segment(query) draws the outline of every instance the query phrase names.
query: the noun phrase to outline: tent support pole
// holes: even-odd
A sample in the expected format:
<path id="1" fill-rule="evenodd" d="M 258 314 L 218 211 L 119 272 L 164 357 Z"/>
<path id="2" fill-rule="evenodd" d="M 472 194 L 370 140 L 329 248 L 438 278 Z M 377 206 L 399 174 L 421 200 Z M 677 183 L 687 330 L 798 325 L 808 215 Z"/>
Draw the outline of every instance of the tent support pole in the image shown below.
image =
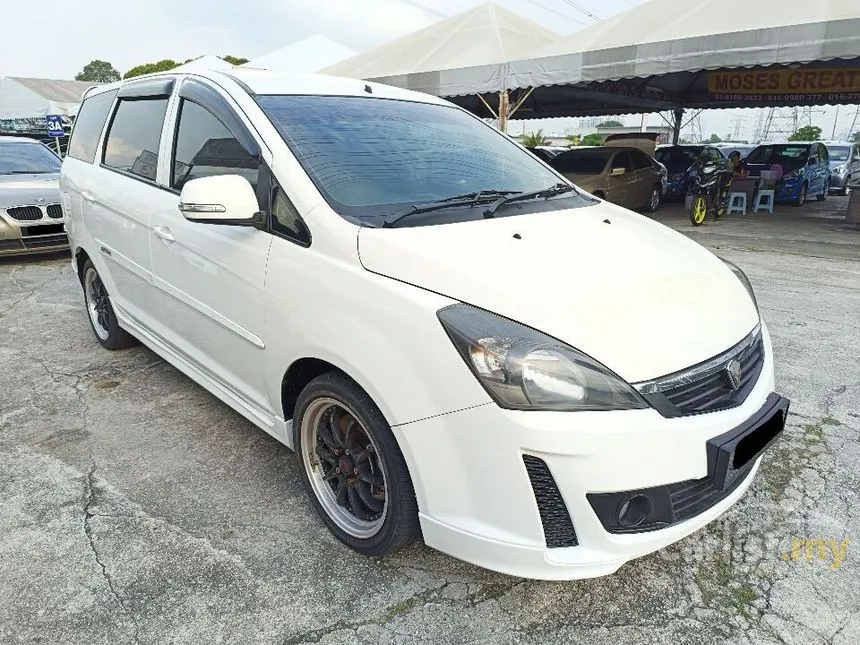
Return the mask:
<path id="1" fill-rule="evenodd" d="M 506 88 L 500 92 L 499 101 L 499 109 L 498 113 L 499 123 L 499 128 L 503 133 L 507 133 L 507 128 L 509 113 L 509 94 Z"/>
<path id="2" fill-rule="evenodd" d="M 535 88 L 531 87 L 524 91 L 522 95 L 516 102 L 514 106 L 510 110 L 509 116 L 512 117 L 529 97 Z"/>
<path id="3" fill-rule="evenodd" d="M 494 119 L 499 119 L 498 113 L 494 110 L 486 99 L 480 94 L 476 95 L 492 115 Z"/>
<path id="4" fill-rule="evenodd" d="M 673 145 L 678 145 L 679 141 L 682 124 L 682 120 L 684 112 L 683 108 L 675 108 L 674 113 L 674 122 L 673 141 Z"/>

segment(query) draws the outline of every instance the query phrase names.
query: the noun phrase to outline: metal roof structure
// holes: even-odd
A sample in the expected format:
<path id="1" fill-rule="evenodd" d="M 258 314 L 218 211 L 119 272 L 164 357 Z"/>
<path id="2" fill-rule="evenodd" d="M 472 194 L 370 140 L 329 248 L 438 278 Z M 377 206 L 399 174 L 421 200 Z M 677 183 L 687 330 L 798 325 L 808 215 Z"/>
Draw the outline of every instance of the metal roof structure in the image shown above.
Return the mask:
<path id="1" fill-rule="evenodd" d="M 0 119 L 38 118 L 50 114 L 67 115 L 72 107 L 79 103 L 84 92 L 95 84 L 91 82 L 17 77 L 8 76 L 0 79 Z"/>

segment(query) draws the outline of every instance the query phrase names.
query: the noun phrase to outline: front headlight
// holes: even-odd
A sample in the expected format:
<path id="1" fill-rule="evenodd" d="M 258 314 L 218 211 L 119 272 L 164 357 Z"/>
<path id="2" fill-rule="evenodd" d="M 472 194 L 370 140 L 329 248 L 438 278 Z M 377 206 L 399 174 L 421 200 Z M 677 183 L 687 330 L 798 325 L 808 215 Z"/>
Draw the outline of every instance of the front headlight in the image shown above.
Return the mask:
<path id="1" fill-rule="evenodd" d="M 740 281 L 746 289 L 750 296 L 758 312 L 758 307 L 757 302 L 753 288 L 747 276 L 738 266 L 723 258 L 720 258 L 735 275 Z"/>
<path id="2" fill-rule="evenodd" d="M 649 406 L 634 389 L 607 368 L 573 348 L 549 336 L 503 317 L 469 305 L 455 304 L 437 311 L 438 318 L 464 360 L 490 395 L 501 407 L 522 410 L 547 410 L 564 411 L 641 409 Z"/>

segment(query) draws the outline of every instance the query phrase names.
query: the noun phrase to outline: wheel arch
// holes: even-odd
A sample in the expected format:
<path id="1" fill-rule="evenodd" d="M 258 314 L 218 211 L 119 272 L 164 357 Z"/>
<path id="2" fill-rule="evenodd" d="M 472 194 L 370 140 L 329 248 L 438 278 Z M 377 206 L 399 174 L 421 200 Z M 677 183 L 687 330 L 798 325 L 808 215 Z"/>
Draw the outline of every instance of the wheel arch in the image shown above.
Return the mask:
<path id="1" fill-rule="evenodd" d="M 78 247 L 74 253 L 74 259 L 78 277 L 79 281 L 83 284 L 83 267 L 87 260 L 90 260 L 90 257 L 83 247 Z"/>

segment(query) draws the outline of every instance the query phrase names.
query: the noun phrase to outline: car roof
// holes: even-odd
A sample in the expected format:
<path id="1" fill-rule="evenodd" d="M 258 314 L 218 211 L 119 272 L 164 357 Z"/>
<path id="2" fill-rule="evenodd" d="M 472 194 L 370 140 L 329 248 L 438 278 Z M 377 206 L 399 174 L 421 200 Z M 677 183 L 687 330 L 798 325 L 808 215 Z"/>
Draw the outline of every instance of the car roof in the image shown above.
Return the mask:
<path id="1" fill-rule="evenodd" d="M 169 71 L 135 77 L 125 80 L 92 88 L 87 93 L 87 97 L 113 90 L 135 82 L 156 78 L 203 78 L 218 84 L 230 78 L 252 94 L 259 95 L 279 95 L 350 96 L 370 98 L 396 99 L 431 104 L 452 105 L 442 99 L 426 94 L 368 81 L 318 74 L 284 73 L 265 70 L 233 68 L 229 70 L 219 70 Z"/>
<path id="2" fill-rule="evenodd" d="M 0 135 L 0 142 L 5 143 L 42 143 L 36 139 L 28 137 L 10 136 L 6 136 Z"/>
<path id="3" fill-rule="evenodd" d="M 611 152 L 637 151 L 642 152 L 639 148 L 624 146 L 584 146 L 582 147 L 576 147 L 567 149 L 567 150 L 561 154 L 566 154 L 569 152 L 578 152 L 587 151 L 592 152 L 596 150 Z"/>

